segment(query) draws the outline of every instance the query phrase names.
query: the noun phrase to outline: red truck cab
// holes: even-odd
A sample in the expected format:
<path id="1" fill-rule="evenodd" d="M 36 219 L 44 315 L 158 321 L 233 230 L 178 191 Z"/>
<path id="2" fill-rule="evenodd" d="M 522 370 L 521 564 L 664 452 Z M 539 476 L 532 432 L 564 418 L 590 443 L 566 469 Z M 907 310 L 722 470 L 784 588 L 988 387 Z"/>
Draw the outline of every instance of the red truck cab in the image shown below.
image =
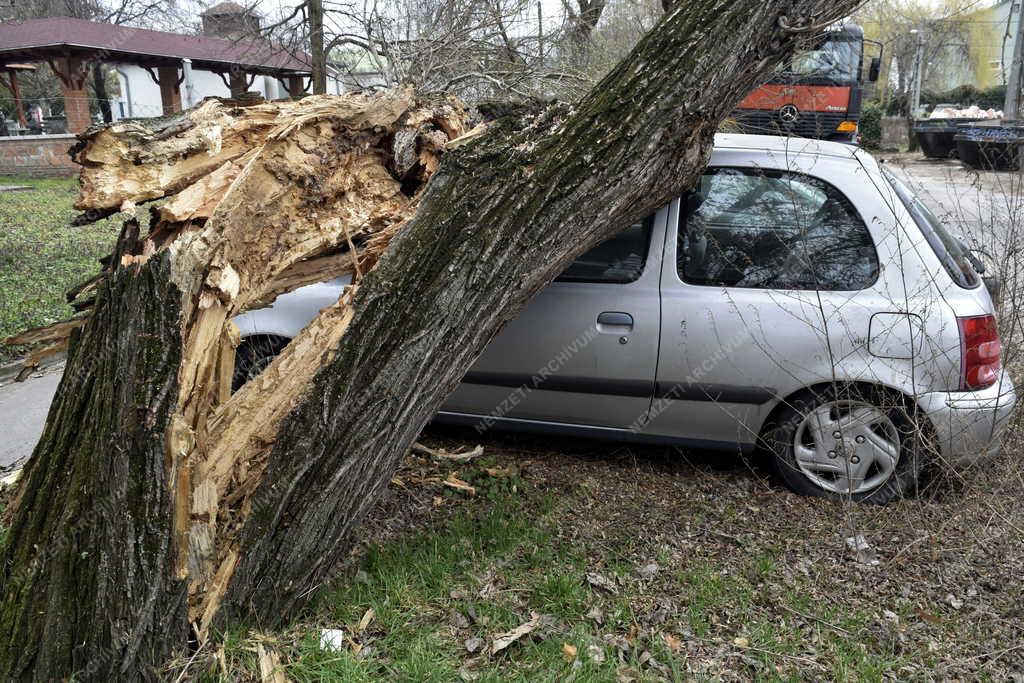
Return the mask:
<path id="1" fill-rule="evenodd" d="M 855 24 L 833 27 L 812 40 L 811 45 L 797 51 L 777 70 L 772 79 L 751 93 L 734 112 L 734 119 L 744 133 L 788 135 L 838 141 L 856 142 L 865 82 L 878 81 L 881 57 L 871 58 L 865 75 L 865 42 L 863 29 Z"/>

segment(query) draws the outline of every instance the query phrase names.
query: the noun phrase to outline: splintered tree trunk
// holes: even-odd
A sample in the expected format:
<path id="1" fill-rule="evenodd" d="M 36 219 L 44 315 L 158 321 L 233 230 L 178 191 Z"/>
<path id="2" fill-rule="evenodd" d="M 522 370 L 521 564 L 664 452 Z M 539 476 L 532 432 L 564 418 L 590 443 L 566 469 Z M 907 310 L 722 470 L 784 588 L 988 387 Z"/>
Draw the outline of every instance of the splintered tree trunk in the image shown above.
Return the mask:
<path id="1" fill-rule="evenodd" d="M 0 678 L 40 680 L 75 676 L 77 680 L 157 678 L 162 663 L 236 621 L 275 626 L 292 617 L 347 549 L 346 538 L 373 504 L 418 433 L 495 333 L 574 257 L 691 187 L 703 172 L 718 122 L 799 40 L 854 8 L 856 1 L 696 0 L 678 5 L 592 93 L 577 104 L 522 107 L 472 131 L 458 103 L 415 99 L 407 93 L 302 100 L 242 109 L 209 101 L 160 132 L 122 123 L 87 134 L 75 154 L 83 166 L 80 208 L 96 215 L 169 195 L 144 239 L 131 220 L 125 226 L 87 322 L 74 333 L 66 374 L 17 496 L 0 579 Z M 292 342 L 266 371 L 231 395 L 232 356 L 238 335 L 229 319 L 296 286 L 352 271 L 356 283 Z"/>

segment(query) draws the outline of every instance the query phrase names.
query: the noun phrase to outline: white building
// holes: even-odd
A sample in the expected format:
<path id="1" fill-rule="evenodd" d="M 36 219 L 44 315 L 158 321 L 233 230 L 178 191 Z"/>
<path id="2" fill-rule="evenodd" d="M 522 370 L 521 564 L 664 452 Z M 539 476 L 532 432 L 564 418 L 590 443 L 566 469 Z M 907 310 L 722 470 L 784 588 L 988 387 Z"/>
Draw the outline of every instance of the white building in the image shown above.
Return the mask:
<path id="1" fill-rule="evenodd" d="M 120 95 L 113 97 L 112 108 L 115 119 L 159 116 L 164 113 L 160 85 L 155 71 L 133 63 L 122 63 L 110 61 L 107 66 L 116 74 Z M 202 14 L 203 36 L 233 41 L 237 45 L 245 45 L 260 29 L 260 20 L 252 11 L 234 2 L 227 1 L 212 7 Z M 228 97 L 232 95 L 229 75 L 199 68 L 190 68 L 188 74 L 182 74 L 179 89 L 183 108 L 191 107 L 209 96 Z M 270 75 L 246 74 L 244 92 L 257 93 L 269 101 L 290 97 L 287 81 Z M 345 89 L 332 70 L 329 74 L 327 92 L 340 95 Z M 303 91 L 309 91 L 309 77 L 303 76 Z M 298 59 L 305 62 L 306 55 L 296 55 Z"/>
<path id="2" fill-rule="evenodd" d="M 117 76 L 120 95 L 111 95 L 114 120 L 125 118 L 139 118 L 161 116 L 163 112 L 160 86 L 147 69 L 134 64 L 109 63 L 109 67 Z M 180 87 L 182 106 L 188 108 L 210 96 L 231 97 L 230 85 L 218 73 L 199 69 L 191 69 L 191 87 L 183 81 Z M 255 92 L 269 100 L 282 99 L 290 96 L 287 83 L 283 80 L 271 76 L 256 75 L 247 77 L 248 86 L 245 92 Z M 341 94 L 345 90 L 337 78 L 328 77 L 328 93 Z M 309 77 L 304 77 L 305 91 L 309 89 Z"/>

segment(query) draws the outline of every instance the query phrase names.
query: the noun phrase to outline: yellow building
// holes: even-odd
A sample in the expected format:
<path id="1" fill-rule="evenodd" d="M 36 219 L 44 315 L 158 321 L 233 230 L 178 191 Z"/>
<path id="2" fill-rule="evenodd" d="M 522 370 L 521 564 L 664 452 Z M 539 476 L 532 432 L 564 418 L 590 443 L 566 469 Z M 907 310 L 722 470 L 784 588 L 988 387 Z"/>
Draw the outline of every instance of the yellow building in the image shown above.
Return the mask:
<path id="1" fill-rule="evenodd" d="M 1013 52 L 1013 37 L 1020 14 L 1019 5 L 1012 0 L 1004 0 L 990 7 L 983 8 L 964 16 L 959 22 L 966 40 L 968 57 L 966 67 L 969 81 L 953 84 L 956 85 L 971 84 L 981 89 L 1005 84 Z M 1008 18 L 1014 5 L 1018 5 L 1008 25 Z"/>
<path id="2" fill-rule="evenodd" d="M 914 45 L 918 36 L 911 37 L 909 26 L 919 26 L 925 42 L 926 64 L 924 74 L 923 91 L 944 92 L 963 85 L 969 85 L 982 89 L 1005 84 L 1013 52 L 1013 37 L 1020 12 L 1021 0 L 999 0 L 990 4 L 967 12 L 959 13 L 951 10 L 948 18 L 930 16 L 924 12 L 918 22 L 905 18 L 900 27 L 885 22 L 862 20 L 866 37 L 885 43 L 885 54 L 882 82 L 895 86 L 899 81 L 900 68 L 907 74 L 913 69 Z"/>

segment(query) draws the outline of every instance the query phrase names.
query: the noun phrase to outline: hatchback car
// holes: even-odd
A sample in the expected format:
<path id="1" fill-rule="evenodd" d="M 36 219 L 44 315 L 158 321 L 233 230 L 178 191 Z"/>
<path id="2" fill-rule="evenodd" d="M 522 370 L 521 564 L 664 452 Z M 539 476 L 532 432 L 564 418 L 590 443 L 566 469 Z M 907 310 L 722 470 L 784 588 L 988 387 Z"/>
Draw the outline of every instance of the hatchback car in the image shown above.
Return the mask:
<path id="1" fill-rule="evenodd" d="M 493 340 L 437 415 L 437 421 L 491 428 L 523 430 L 747 453 L 761 447 L 772 455 L 781 479 L 796 492 L 885 503 L 909 493 L 926 463 L 937 458 L 959 466 L 995 453 L 1017 397 L 1004 369 L 992 300 L 965 249 L 908 188 L 864 151 L 842 144 L 764 136 L 719 135 L 708 170 L 693 191 L 581 256 Z M 243 338 L 237 358 L 241 378 L 257 372 L 325 306 L 335 301 L 348 280 L 340 279 L 284 294 L 271 306 L 235 319 Z"/>

